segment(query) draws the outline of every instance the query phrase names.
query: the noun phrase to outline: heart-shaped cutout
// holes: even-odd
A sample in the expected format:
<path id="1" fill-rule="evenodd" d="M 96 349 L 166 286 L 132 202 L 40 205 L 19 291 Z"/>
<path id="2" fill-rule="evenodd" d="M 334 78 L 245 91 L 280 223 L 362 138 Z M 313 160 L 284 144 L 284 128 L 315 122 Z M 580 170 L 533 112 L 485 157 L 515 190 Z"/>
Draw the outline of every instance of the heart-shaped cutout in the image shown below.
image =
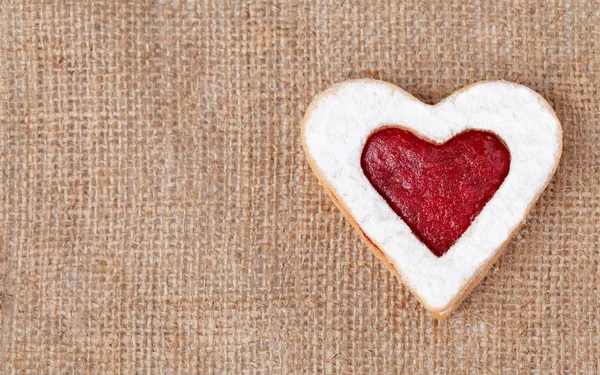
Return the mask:
<path id="1" fill-rule="evenodd" d="M 562 131 L 559 122 L 550 106 L 540 95 L 523 86 L 502 81 L 484 82 L 466 87 L 436 105 L 424 104 L 398 87 L 385 82 L 367 79 L 341 83 L 320 94 L 311 104 L 303 120 L 302 131 L 303 146 L 310 165 L 328 194 L 379 258 L 394 271 L 411 291 L 436 318 L 444 318 L 451 314 L 488 270 L 520 226 L 556 170 L 562 149 Z M 411 201 L 411 194 L 405 194 L 395 209 L 392 195 L 384 189 L 395 189 L 372 177 L 387 168 L 378 169 L 378 162 L 365 167 L 363 151 L 368 153 L 379 130 L 390 125 L 398 125 L 416 137 L 441 146 L 431 146 L 439 149 L 452 144 L 454 137 L 475 132 L 495 135 L 510 154 L 508 173 L 504 174 L 506 157 L 501 157 L 498 170 L 486 175 L 496 182 L 473 187 L 477 192 L 478 199 L 462 198 L 471 202 L 461 215 L 468 223 L 459 225 L 446 236 L 436 234 L 436 229 L 423 236 L 425 226 L 415 231 L 420 219 L 412 222 L 400 206 L 421 205 Z M 438 171 L 427 190 L 433 189 L 435 184 L 447 185 L 460 184 L 462 180 L 446 171 Z M 455 209 L 453 213 L 438 220 L 433 213 L 427 220 L 437 223 L 432 228 L 455 227 L 447 218 L 457 218 Z M 401 174 L 396 177 L 400 186 L 407 181 Z M 416 216 L 424 213 L 416 208 Z M 450 162 L 442 167 L 461 163 Z M 462 181 L 468 185 L 473 178 Z"/>
<path id="2" fill-rule="evenodd" d="M 492 133 L 473 130 L 461 133 L 442 145 L 437 145 L 422 139 L 407 130 L 396 128 L 385 128 L 377 131 L 369 137 L 362 152 L 361 163 L 364 173 L 373 186 L 384 198 L 395 212 L 400 215 L 416 236 L 438 257 L 443 255 L 467 229 L 475 218 L 498 189 L 508 173 L 510 164 L 510 153 L 502 141 Z"/>

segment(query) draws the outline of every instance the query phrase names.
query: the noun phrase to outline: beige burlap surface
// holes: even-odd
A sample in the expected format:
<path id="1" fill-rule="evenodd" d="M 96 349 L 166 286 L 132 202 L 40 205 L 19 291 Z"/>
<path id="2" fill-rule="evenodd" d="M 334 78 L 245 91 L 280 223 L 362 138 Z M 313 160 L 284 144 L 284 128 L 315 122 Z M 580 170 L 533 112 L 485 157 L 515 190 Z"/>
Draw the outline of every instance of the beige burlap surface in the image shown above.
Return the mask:
<path id="1" fill-rule="evenodd" d="M 0 374 L 311 374 L 422 373 L 461 374 L 598 374 L 600 370 L 600 4 L 592 2 L 543 1 L 366 1 L 362 3 L 327 0 L 273 2 L 251 1 L 47 2 L 5 0 L 0 8 Z M 427 102 L 436 102 L 460 87 L 484 79 L 504 79 L 524 84 L 541 93 L 554 107 L 564 127 L 564 153 L 557 173 L 523 228 L 482 283 L 448 321 L 436 322 L 365 246 L 313 177 L 301 150 L 299 121 L 313 96 L 333 83 L 356 77 L 375 77 L 395 83 Z"/>

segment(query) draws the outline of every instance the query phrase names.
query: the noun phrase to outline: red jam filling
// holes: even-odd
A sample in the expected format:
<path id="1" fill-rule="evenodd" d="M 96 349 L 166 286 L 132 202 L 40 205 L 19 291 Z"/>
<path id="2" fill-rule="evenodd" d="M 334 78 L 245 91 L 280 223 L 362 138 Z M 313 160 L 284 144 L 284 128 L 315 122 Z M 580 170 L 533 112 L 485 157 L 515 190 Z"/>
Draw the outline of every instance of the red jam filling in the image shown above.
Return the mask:
<path id="1" fill-rule="evenodd" d="M 501 185 L 509 171 L 510 161 L 510 154 L 503 142 L 496 135 L 487 132 L 471 130 L 458 135 L 441 145 L 430 143 L 405 130 L 398 128 L 383 128 L 370 136 L 364 147 L 361 158 L 361 166 L 369 181 L 390 206 L 407 224 L 415 235 L 438 257 L 442 256 L 462 235 Z"/>

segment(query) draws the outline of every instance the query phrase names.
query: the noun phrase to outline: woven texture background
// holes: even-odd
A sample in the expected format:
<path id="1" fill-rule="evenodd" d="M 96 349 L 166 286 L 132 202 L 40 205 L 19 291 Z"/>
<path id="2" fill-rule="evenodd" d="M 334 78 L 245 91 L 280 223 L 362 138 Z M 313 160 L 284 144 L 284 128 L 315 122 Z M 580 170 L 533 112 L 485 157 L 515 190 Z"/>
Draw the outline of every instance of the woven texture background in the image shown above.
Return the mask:
<path id="1" fill-rule="evenodd" d="M 329 0 L 236 3 L 225 1 L 71 2 L 4 1 L 0 10 L 0 374 L 124 374 L 450 373 L 597 374 L 600 370 L 600 7 L 597 2 L 531 1 L 451 1 L 437 2 L 372 0 L 359 4 Z M 396 84 L 432 104 L 465 85 L 484 79 L 504 79 L 524 84 L 541 93 L 553 105 L 564 127 L 565 150 L 558 172 L 520 232 L 496 266 L 450 319 L 438 323 L 369 251 L 327 197 L 311 172 L 301 150 L 299 121 L 313 96 L 333 83 L 357 77 L 376 77 Z"/>

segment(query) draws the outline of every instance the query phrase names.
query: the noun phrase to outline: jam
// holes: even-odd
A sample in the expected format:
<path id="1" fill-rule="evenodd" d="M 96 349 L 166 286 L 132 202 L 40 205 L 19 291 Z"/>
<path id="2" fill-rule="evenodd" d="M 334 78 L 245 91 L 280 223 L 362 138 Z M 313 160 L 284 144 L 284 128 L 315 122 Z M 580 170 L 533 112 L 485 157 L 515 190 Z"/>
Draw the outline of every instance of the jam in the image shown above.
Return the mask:
<path id="1" fill-rule="evenodd" d="M 368 139 L 364 147 L 361 158 L 361 166 L 366 176 L 372 185 L 411 229 L 414 234 L 438 257 L 442 256 L 462 235 L 501 185 L 508 173 L 510 165 L 510 154 L 504 143 L 494 134 L 482 131 L 470 130 L 457 135 L 442 145 L 431 143 L 406 130 L 399 128 L 383 128 L 372 134 Z"/>

